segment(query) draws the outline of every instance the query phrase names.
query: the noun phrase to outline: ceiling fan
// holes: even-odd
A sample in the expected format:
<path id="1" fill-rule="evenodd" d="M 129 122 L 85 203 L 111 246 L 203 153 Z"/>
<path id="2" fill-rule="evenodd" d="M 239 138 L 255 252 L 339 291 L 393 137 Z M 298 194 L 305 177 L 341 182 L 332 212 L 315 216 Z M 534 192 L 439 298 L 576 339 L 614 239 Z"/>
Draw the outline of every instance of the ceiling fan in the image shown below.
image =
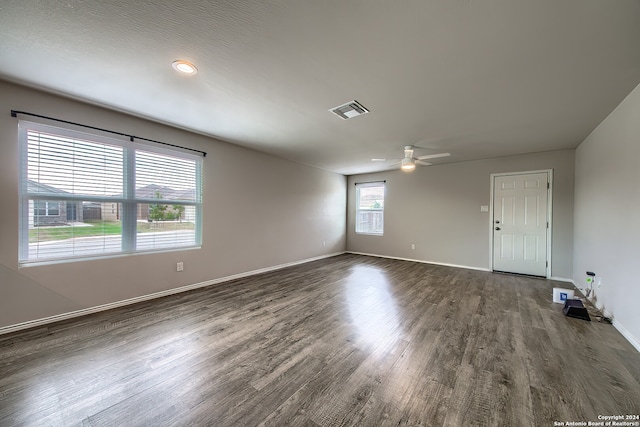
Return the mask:
<path id="1" fill-rule="evenodd" d="M 451 155 L 450 153 L 442 153 L 425 155 L 414 157 L 414 150 L 417 149 L 425 149 L 425 148 L 408 145 L 404 147 L 404 158 L 400 160 L 399 158 L 394 160 L 399 161 L 400 167 L 402 171 L 409 172 L 413 171 L 416 167 L 416 165 L 421 165 L 428 166 L 432 164 L 424 161 L 426 160 L 436 158 L 447 157 Z M 373 161 L 387 161 L 387 159 L 370 159 Z"/>

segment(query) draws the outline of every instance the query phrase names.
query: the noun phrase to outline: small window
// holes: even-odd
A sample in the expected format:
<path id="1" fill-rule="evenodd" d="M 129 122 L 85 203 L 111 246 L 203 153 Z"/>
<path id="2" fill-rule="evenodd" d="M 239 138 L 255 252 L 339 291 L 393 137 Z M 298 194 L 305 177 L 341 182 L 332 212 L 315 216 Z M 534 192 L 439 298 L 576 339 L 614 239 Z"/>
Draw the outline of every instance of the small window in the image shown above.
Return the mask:
<path id="1" fill-rule="evenodd" d="M 383 235 L 384 223 L 384 210 L 385 184 L 382 182 L 376 182 L 377 183 L 356 184 L 356 233 L 362 234 Z"/>
<path id="2" fill-rule="evenodd" d="M 34 200 L 34 216 L 57 216 L 60 214 L 59 209 L 59 202 L 53 202 L 41 200 Z"/>
<path id="3" fill-rule="evenodd" d="M 165 250 L 201 246 L 202 198 L 202 158 L 179 150 L 163 148 L 33 123 L 21 121 L 19 126 L 21 162 L 20 201 L 19 260 L 21 264 L 55 260 L 68 260 L 117 254 Z"/>

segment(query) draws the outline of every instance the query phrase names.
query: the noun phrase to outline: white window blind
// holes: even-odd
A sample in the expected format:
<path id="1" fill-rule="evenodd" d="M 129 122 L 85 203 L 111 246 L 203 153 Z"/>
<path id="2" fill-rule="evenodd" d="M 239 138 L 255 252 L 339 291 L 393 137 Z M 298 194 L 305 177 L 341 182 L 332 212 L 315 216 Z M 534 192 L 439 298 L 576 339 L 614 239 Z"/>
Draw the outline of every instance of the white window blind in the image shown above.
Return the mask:
<path id="1" fill-rule="evenodd" d="M 116 254 L 200 246 L 201 242 L 201 183 L 202 157 L 176 150 L 171 150 L 29 122 L 20 121 L 21 178 L 20 183 L 20 242 L 19 255 L 21 263 L 94 257 Z"/>
<path id="2" fill-rule="evenodd" d="M 373 182 L 371 183 L 356 184 L 356 233 L 363 234 L 382 235 L 384 228 L 384 210 L 385 188 L 384 182 Z"/>

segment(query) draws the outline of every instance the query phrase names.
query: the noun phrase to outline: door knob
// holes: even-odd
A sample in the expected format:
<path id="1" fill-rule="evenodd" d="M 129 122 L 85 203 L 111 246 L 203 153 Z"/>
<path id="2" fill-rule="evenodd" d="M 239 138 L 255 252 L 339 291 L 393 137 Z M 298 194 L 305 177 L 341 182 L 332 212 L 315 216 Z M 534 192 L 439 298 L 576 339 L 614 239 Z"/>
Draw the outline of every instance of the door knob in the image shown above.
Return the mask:
<path id="1" fill-rule="evenodd" d="M 499 227 L 495 227 L 495 230 L 499 230 L 498 231 L 502 229 Z"/>

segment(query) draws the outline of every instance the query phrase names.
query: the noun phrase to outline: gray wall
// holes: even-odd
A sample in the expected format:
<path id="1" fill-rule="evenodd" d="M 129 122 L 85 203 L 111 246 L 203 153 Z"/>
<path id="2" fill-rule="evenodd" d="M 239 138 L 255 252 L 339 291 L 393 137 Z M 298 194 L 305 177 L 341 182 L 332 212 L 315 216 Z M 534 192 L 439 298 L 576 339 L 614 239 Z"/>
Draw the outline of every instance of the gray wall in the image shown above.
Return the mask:
<path id="1" fill-rule="evenodd" d="M 0 327 L 6 326 L 176 288 L 232 275 L 345 251 L 346 177 L 290 162 L 209 138 L 105 109 L 0 81 L 0 242 Z M 207 151 L 204 168 L 204 217 L 203 244 L 202 249 L 141 255 L 41 266 L 18 268 L 18 162 L 17 119 L 10 117 L 10 109 L 27 111 L 106 128 Z M 184 272 L 178 273 L 175 268 L 178 261 L 184 261 Z"/>
<path id="2" fill-rule="evenodd" d="M 490 269 L 490 241 L 491 223 L 488 212 L 480 212 L 480 205 L 490 205 L 490 174 L 497 173 L 554 169 L 552 257 L 552 277 L 572 279 L 574 162 L 574 150 L 555 151 L 474 161 L 419 167 L 411 174 L 395 170 L 381 173 L 351 176 L 348 182 L 347 247 L 348 251 L 486 269 Z M 355 234 L 355 182 L 386 180 L 385 219 L 384 237 Z M 412 242 L 416 245 L 416 250 L 411 249 Z"/>
<path id="3" fill-rule="evenodd" d="M 574 248 L 574 280 L 579 287 L 584 287 L 587 270 L 595 272 L 601 279 L 602 286 L 596 289 L 597 304 L 614 317 L 614 323 L 623 334 L 635 341 L 636 346 L 640 345 L 640 285 L 636 269 L 640 260 L 640 168 L 638 164 L 640 157 L 640 86 L 638 86 L 592 133 L 576 150 L 576 170 Z"/>

